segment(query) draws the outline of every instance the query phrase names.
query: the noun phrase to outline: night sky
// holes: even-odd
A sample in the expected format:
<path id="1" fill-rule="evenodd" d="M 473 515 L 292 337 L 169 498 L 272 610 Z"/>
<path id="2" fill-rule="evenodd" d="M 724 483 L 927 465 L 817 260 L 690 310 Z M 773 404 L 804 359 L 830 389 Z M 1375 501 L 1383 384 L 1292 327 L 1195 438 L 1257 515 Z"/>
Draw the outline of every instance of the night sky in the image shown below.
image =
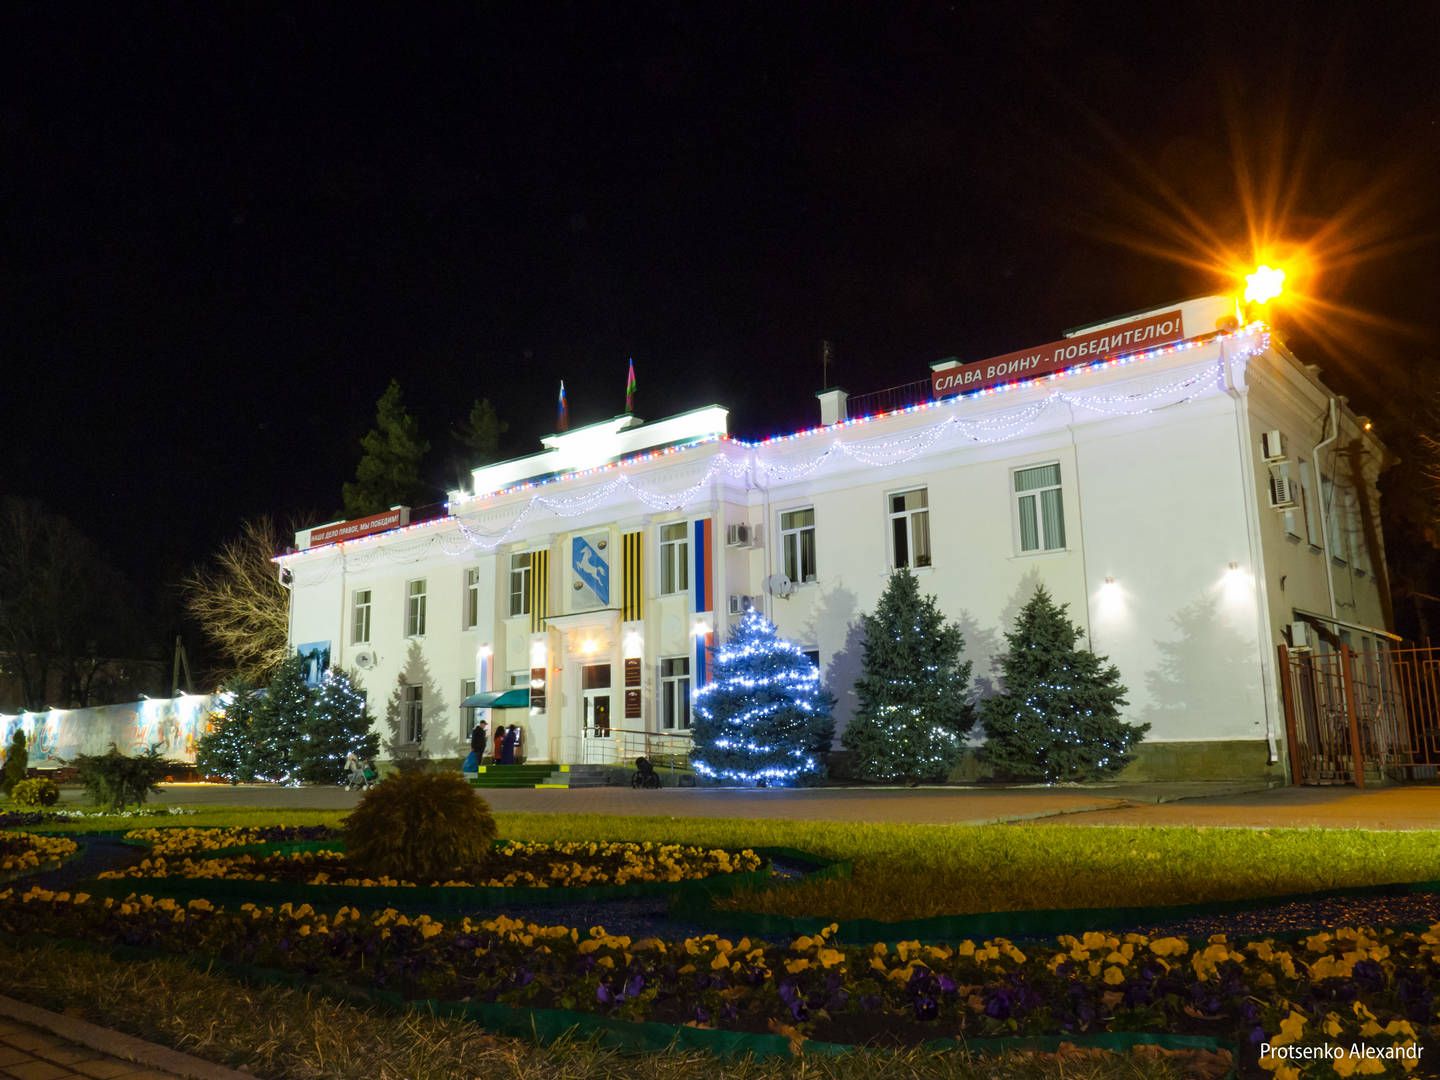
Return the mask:
<path id="1" fill-rule="evenodd" d="M 1090 4 L 591 4 L 559 5 L 11 4 L 0 17 L 6 52 L 0 108 L 1 493 L 34 496 L 69 516 L 148 590 L 159 589 L 255 513 L 333 517 L 381 389 L 395 375 L 431 442 L 435 499 L 452 483 L 447 432 L 484 395 L 510 424 L 505 455 L 537 450 L 564 377 L 575 424 L 621 413 L 627 357 L 636 360 L 640 416 L 657 418 L 716 400 L 732 407 L 732 430 L 753 436 L 815 421 L 819 339 L 835 342 L 834 380 L 855 394 L 921 378 L 941 356 L 973 360 L 1054 339 L 1066 327 L 1222 288 L 1217 249 L 1248 253 L 1246 206 L 1274 237 L 1316 248 L 1307 315 L 1284 327 L 1286 339 L 1383 425 L 1400 423 L 1440 333 L 1437 178 L 1440 174 L 1440 5 Z"/>

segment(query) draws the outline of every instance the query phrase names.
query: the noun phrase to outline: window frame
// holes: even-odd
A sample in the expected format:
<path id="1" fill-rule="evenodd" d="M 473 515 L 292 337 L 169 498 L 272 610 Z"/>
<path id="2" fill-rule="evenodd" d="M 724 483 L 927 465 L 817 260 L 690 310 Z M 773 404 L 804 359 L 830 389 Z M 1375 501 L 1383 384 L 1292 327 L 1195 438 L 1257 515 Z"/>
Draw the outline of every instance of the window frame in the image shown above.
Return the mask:
<path id="1" fill-rule="evenodd" d="M 473 630 L 478 628 L 480 611 L 480 566 L 464 568 L 462 580 L 462 630 Z"/>
<path id="2" fill-rule="evenodd" d="M 676 595 L 688 592 L 690 585 L 689 565 L 690 555 L 690 527 L 688 521 L 660 523 L 657 527 L 657 549 L 659 561 L 658 579 L 660 595 Z M 678 536 L 667 538 L 665 531 L 679 529 Z"/>
<path id="3" fill-rule="evenodd" d="M 787 508 L 778 513 L 778 531 L 780 537 L 781 561 L 784 573 L 797 585 L 816 583 L 818 579 L 818 548 L 814 504 Z M 787 527 L 785 521 L 788 516 L 808 512 L 810 516 L 809 524 Z M 807 531 L 810 535 L 809 542 L 810 574 L 803 574 L 805 547 L 803 536 Z M 791 573 L 791 558 L 792 540 L 794 549 L 794 568 L 797 572 Z"/>
<path id="4" fill-rule="evenodd" d="M 405 605 L 405 639 L 423 638 L 426 633 L 428 598 L 428 586 L 426 577 L 406 580 Z M 414 589 L 418 584 L 419 590 Z"/>
<path id="5" fill-rule="evenodd" d="M 691 657 L 681 654 L 674 656 L 661 657 L 657 669 L 657 681 L 659 701 L 659 731 L 691 731 L 693 726 Z M 666 664 L 683 663 L 683 673 L 667 672 Z"/>
<path id="6" fill-rule="evenodd" d="M 906 569 L 915 570 L 932 568 L 934 547 L 929 519 L 931 508 L 928 497 L 928 483 L 887 492 L 885 498 L 888 543 L 890 551 L 890 565 L 893 570 Z M 923 494 L 925 504 L 919 508 L 898 510 L 893 509 L 893 500 L 919 492 Z M 925 548 L 924 563 L 919 562 L 916 548 L 915 519 L 923 515 L 924 520 Z M 896 540 L 896 525 L 904 521 L 906 548 L 906 560 L 902 563 L 898 556 Z"/>
<path id="7" fill-rule="evenodd" d="M 528 551 L 511 553 L 508 575 L 509 593 L 508 611 L 511 618 L 527 616 L 531 613 L 531 585 L 533 570 L 533 551 Z M 517 574 L 521 585 L 518 591 L 516 587 Z"/>
<path id="8" fill-rule="evenodd" d="M 1057 458 L 1013 467 L 1009 470 L 1008 479 L 1015 549 L 1017 556 L 1029 557 L 1069 551 L 1068 534 L 1065 523 L 1063 465 Z M 1059 494 L 1059 545 L 1052 547 L 1046 545 L 1047 521 L 1042 493 L 1056 490 Z M 1055 483 L 1020 491 L 1016 487 L 1019 475 L 1030 470 L 1055 468 L 1057 479 Z M 1035 510 L 1035 531 L 1038 547 L 1025 548 L 1022 505 L 1025 499 L 1033 499 Z"/>
<path id="9" fill-rule="evenodd" d="M 372 640 L 373 604 L 373 588 L 352 589 L 351 611 L 352 615 L 351 645 L 370 645 Z M 360 598 L 363 594 L 365 599 L 362 605 Z"/>
<path id="10" fill-rule="evenodd" d="M 402 689 L 402 719 L 406 745 L 415 746 L 421 745 L 424 740 L 424 685 L 405 683 Z"/>
<path id="11" fill-rule="evenodd" d="M 462 729 L 460 734 L 462 739 L 467 741 L 476 723 L 475 716 L 477 711 L 476 707 L 468 707 L 461 705 L 458 710 L 460 714 Z M 461 680 L 460 696 L 458 700 L 462 702 L 471 695 L 477 692 L 478 686 L 478 680 L 474 677 Z"/>

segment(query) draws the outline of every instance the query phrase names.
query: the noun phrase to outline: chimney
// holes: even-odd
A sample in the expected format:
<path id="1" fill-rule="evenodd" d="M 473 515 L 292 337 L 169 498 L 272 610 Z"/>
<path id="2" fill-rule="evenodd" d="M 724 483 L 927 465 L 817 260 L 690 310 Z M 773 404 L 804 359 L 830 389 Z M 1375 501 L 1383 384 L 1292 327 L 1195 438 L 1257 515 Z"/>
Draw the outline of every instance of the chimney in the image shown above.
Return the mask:
<path id="1" fill-rule="evenodd" d="M 821 423 L 823 427 L 843 421 L 847 419 L 847 406 L 848 394 L 843 388 L 833 387 L 817 392 L 816 396 L 820 401 Z"/>

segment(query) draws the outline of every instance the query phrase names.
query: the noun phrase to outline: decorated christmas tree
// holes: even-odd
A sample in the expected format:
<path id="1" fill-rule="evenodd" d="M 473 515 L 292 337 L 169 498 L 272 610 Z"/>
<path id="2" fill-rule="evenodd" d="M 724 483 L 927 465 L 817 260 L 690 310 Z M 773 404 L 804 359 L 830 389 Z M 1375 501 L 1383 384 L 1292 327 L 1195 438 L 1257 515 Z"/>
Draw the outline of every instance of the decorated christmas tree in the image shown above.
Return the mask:
<path id="1" fill-rule="evenodd" d="M 283 783 L 298 783 L 297 762 L 302 755 L 297 751 L 302 740 L 312 692 L 305 680 L 305 661 L 293 653 L 276 670 L 260 707 L 256 710 L 251 727 L 251 760 L 255 779 Z"/>
<path id="2" fill-rule="evenodd" d="M 337 669 L 331 669 L 324 674 L 319 685 L 311 691 L 301 737 L 292 755 L 296 778 L 304 782 L 335 783 L 344 779 L 346 757 L 353 752 L 362 760 L 373 758 L 379 749 L 379 736 L 372 731 L 364 694 L 355 688 L 348 675 Z"/>
<path id="3" fill-rule="evenodd" d="M 209 730 L 198 740 L 196 751 L 196 766 L 203 775 L 221 777 L 232 782 L 248 782 L 254 780 L 252 727 L 257 713 L 264 705 L 263 692 L 245 680 L 236 680 L 225 687 L 220 696 L 224 706 L 211 714 Z"/>
<path id="4" fill-rule="evenodd" d="M 860 778 L 889 782 L 944 781 L 965 751 L 965 740 L 977 720 L 970 696 L 971 663 L 961 659 L 965 643 L 958 626 L 946 622 L 933 596 L 921 596 L 916 578 L 907 568 L 894 571 L 873 613 L 861 616 L 864 630 L 863 675 L 854 683 L 859 706 L 842 737 L 842 744 L 854 753 L 854 771 Z"/>
<path id="5" fill-rule="evenodd" d="M 692 761 L 697 773 L 715 779 L 768 786 L 791 784 L 823 776 L 824 766 L 818 754 L 829 747 L 833 732 L 830 695 L 822 688 L 818 669 L 797 645 L 780 637 L 775 626 L 756 611 L 748 611 L 727 642 L 714 651 L 714 679 L 695 692 Z"/>
<path id="6" fill-rule="evenodd" d="M 1116 773 L 1131 760 L 1129 750 L 1142 739 L 1150 725 L 1129 725 L 1119 718 L 1127 693 L 1116 667 L 1087 649 L 1077 647 L 1084 631 L 1070 622 L 1067 605 L 1056 605 L 1042 586 L 1020 612 L 1013 630 L 1005 635 L 1010 650 L 1001 660 L 1004 691 L 982 704 L 982 719 L 987 739 L 983 754 L 1001 776 L 1051 782 L 1097 779 Z"/>

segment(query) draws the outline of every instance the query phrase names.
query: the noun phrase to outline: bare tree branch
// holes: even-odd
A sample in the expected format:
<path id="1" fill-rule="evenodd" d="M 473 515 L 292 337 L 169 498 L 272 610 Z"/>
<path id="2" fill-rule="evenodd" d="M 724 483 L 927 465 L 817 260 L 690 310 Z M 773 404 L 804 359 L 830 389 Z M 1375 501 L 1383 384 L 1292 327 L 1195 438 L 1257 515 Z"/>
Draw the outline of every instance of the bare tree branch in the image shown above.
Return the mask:
<path id="1" fill-rule="evenodd" d="M 188 576 L 182 583 L 186 607 L 229 664 L 225 675 L 262 683 L 287 656 L 289 597 L 278 578 L 279 570 L 271 560 L 280 545 L 276 524 L 268 515 L 244 523 L 241 534 L 222 545 L 205 565 Z"/>

